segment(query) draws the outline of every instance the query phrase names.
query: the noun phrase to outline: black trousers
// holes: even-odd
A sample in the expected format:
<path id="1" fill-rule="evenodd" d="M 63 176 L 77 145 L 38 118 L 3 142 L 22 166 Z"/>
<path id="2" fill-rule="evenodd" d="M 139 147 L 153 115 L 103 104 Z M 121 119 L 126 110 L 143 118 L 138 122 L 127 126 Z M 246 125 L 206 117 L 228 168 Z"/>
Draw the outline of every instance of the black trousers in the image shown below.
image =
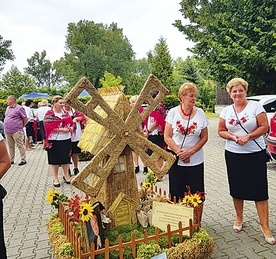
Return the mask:
<path id="1" fill-rule="evenodd" d="M 1 197 L 0 199 L 0 258 L 3 259 L 7 259 L 6 250 L 4 239 L 4 235 L 3 222 L 3 202 Z"/>

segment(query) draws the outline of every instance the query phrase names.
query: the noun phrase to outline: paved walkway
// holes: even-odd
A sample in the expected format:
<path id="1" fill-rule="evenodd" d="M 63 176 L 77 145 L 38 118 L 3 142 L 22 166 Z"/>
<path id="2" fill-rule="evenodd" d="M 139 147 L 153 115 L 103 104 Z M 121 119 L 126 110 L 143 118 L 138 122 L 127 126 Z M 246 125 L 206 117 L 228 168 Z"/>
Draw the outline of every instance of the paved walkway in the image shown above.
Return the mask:
<path id="1" fill-rule="evenodd" d="M 7 189 L 8 194 L 4 200 L 4 217 L 5 237 L 9 259 L 31 259 L 54 258 L 49 242 L 48 234 L 44 223 L 49 219 L 50 214 L 54 211 L 45 199 L 46 194 L 52 186 L 52 178 L 47 161 L 46 152 L 42 149 L 41 145 L 37 144 L 34 150 L 27 153 L 27 164 L 21 167 L 17 165 L 20 161 L 18 154 L 17 154 L 15 163 L 7 173 L 2 181 L 3 186 Z M 205 175 L 206 191 L 207 195 L 203 213 L 202 226 L 213 238 L 216 244 L 216 249 L 210 258 L 248 258 L 252 259 L 259 258 L 276 258 L 276 246 L 271 246 L 265 242 L 260 233 L 257 215 L 254 202 L 245 202 L 245 221 L 243 230 L 239 233 L 234 233 L 232 227 L 235 217 L 232 201 L 229 195 L 227 179 L 224 160 L 224 141 L 216 134 L 218 119 L 210 118 L 209 135 L 209 140 L 204 148 L 205 152 Z M 270 224 L 272 232 L 276 235 L 276 194 L 276 161 L 268 163 L 269 194 L 270 192 Z M 60 191 L 68 196 L 77 191 L 74 187 L 62 183 Z M 156 184 L 166 190 L 168 189 L 168 178 L 166 175 L 162 182 Z M 144 175 L 140 172 L 137 176 L 138 183 L 144 180 Z M 83 168 L 87 162 L 80 162 L 80 168 Z"/>

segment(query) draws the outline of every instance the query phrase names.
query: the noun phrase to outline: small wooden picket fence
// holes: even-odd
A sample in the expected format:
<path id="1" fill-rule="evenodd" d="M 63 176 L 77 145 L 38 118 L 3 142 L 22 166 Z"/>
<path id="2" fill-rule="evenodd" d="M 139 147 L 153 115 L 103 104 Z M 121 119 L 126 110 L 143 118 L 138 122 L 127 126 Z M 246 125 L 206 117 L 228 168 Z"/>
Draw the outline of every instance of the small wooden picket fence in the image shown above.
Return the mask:
<path id="1" fill-rule="evenodd" d="M 194 234 L 194 229 L 200 227 L 200 221 L 193 224 L 193 220 L 190 218 L 188 227 L 183 227 L 181 222 L 178 223 L 178 229 L 172 230 L 170 225 L 167 225 L 167 231 L 160 233 L 159 229 L 155 227 L 155 235 L 149 236 L 146 230 L 144 232 L 144 237 L 139 239 L 135 239 L 135 235 L 133 232 L 131 235 L 131 241 L 123 243 L 122 237 L 120 235 L 118 238 L 118 244 L 111 247 L 108 239 L 105 240 L 104 248 L 96 250 L 94 243 L 91 244 L 89 252 L 84 251 L 82 244 L 82 240 L 81 236 L 77 233 L 73 223 L 70 217 L 66 211 L 66 209 L 62 203 L 59 203 L 58 216 L 65 229 L 64 233 L 67 237 L 68 241 L 72 244 L 74 251 L 74 256 L 79 259 L 84 258 L 88 258 L 95 259 L 95 255 L 104 254 L 106 259 L 110 259 L 110 252 L 116 250 L 119 252 L 119 258 L 123 259 L 123 253 L 125 248 L 131 247 L 133 259 L 137 257 L 137 245 L 143 243 L 147 243 L 153 239 L 158 244 L 160 243 L 160 239 L 166 237 L 168 242 L 168 248 L 172 247 L 172 234 L 179 234 L 179 243 L 183 243 L 183 231 L 189 231 L 190 238 Z M 159 194 L 162 195 L 160 188 L 159 190 Z M 166 196 L 165 191 L 163 194 L 164 195 Z"/>

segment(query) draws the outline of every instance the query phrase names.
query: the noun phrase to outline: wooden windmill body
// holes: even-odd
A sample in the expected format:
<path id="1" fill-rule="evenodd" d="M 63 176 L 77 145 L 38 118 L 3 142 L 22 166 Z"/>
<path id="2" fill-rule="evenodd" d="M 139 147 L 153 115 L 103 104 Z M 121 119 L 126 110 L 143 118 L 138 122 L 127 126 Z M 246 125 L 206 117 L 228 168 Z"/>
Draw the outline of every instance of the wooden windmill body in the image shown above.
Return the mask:
<path id="1" fill-rule="evenodd" d="M 134 166 L 130 147 L 126 146 L 119 157 L 118 162 L 111 170 L 111 172 L 103 183 L 96 197 L 92 197 L 92 202 L 99 200 L 109 209 L 121 192 L 123 193 L 131 198 L 136 205 L 139 200 L 137 189 L 137 182 L 135 174 L 133 174 Z M 80 140 L 79 146 L 82 150 L 87 151 L 94 155 L 95 155 L 111 140 L 113 136 L 111 131 L 94 121 L 90 119 L 87 124 Z M 109 88 L 99 89 L 98 92 L 109 106 L 124 120 L 125 120 L 130 111 L 129 103 L 122 91 L 123 87 L 113 87 Z M 92 174 L 92 178 L 87 181 L 91 181 L 92 186 L 96 184 L 97 180 L 97 176 Z M 99 105 L 95 110 L 96 113 L 105 116 L 104 112 Z M 102 161 L 103 166 L 107 161 L 108 157 Z M 113 147 L 114 150 L 117 147 Z"/>
<path id="2" fill-rule="evenodd" d="M 138 154 L 144 163 L 148 165 L 157 176 L 161 176 L 165 175 L 175 160 L 172 155 L 146 139 L 143 135 L 140 126 L 153 109 L 157 106 L 168 92 L 168 91 L 158 79 L 154 75 L 150 75 L 144 86 L 134 107 L 130 110 L 127 98 L 122 94 L 122 88 L 115 87 L 110 90 L 97 90 L 86 78 L 82 78 L 70 92 L 65 99 L 75 108 L 82 112 L 93 121 L 89 122 L 86 127 L 79 145 L 82 150 L 91 152 L 94 156 L 84 169 L 78 174 L 72 182 L 72 184 L 90 196 L 92 200 L 99 200 L 104 203 L 107 208 L 112 208 L 115 210 L 121 210 L 123 206 L 130 215 L 129 222 L 123 221 L 124 223 L 133 223 L 133 214 L 135 214 L 133 203 L 138 203 L 138 190 L 131 152 L 132 149 Z M 91 99 L 85 104 L 76 99 L 83 89 L 89 92 Z M 156 163 L 160 156 L 166 161 L 161 169 L 156 164 Z M 149 91 L 154 88 L 160 92 L 154 99 L 151 96 Z M 142 113 L 138 112 L 139 108 L 146 102 L 147 106 Z M 150 157 L 146 152 L 150 148 L 153 152 Z M 115 225 L 119 225 L 123 222 L 117 219 Z M 116 215 L 121 215 L 114 211 L 110 211 Z"/>

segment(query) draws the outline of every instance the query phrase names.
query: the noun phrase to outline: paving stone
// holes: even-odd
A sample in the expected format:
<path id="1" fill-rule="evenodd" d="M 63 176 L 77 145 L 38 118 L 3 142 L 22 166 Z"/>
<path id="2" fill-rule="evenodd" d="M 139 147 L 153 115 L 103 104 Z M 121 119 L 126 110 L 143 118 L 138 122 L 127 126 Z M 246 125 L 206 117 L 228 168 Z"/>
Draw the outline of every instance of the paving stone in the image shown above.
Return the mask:
<path id="1" fill-rule="evenodd" d="M 6 246 L 9 259 L 50 259 L 54 258 L 50 244 L 46 226 L 45 225 L 51 214 L 58 211 L 49 205 L 45 198 L 49 189 L 53 188 L 52 183 L 53 175 L 47 163 L 47 153 L 42 149 L 42 145 L 36 145 L 35 151 L 31 151 L 27 153 L 27 165 L 20 167 L 16 164 L 19 162 L 19 155 L 17 150 L 15 163 L 1 181 L 8 193 L 4 201 L 4 225 Z M 209 139 L 204 148 L 205 160 L 204 164 L 205 168 L 205 176 L 206 198 L 202 221 L 202 226 L 214 240 L 216 245 L 215 251 L 209 258 L 227 259 L 248 258 L 252 259 L 267 258 L 276 258 L 276 246 L 272 246 L 267 244 L 260 234 L 258 218 L 254 202 L 245 202 L 244 212 L 244 229 L 239 233 L 234 233 L 232 228 L 235 218 L 235 213 L 232 201 L 229 192 L 226 169 L 224 158 L 224 141 L 217 134 L 218 118 L 209 118 Z M 270 219 L 270 227 L 276 237 L 276 198 L 276 161 L 268 163 L 268 171 Z M 62 185 L 58 190 L 68 196 L 72 196 L 73 192 L 83 194 L 73 186 L 63 184 L 61 173 L 60 178 Z M 168 193 L 168 175 L 165 175 L 162 181 L 156 184 Z M 145 177 L 142 172 L 136 175 L 138 184 L 144 181 Z M 86 161 L 80 161 L 80 169 L 84 168 L 88 162 Z"/>

